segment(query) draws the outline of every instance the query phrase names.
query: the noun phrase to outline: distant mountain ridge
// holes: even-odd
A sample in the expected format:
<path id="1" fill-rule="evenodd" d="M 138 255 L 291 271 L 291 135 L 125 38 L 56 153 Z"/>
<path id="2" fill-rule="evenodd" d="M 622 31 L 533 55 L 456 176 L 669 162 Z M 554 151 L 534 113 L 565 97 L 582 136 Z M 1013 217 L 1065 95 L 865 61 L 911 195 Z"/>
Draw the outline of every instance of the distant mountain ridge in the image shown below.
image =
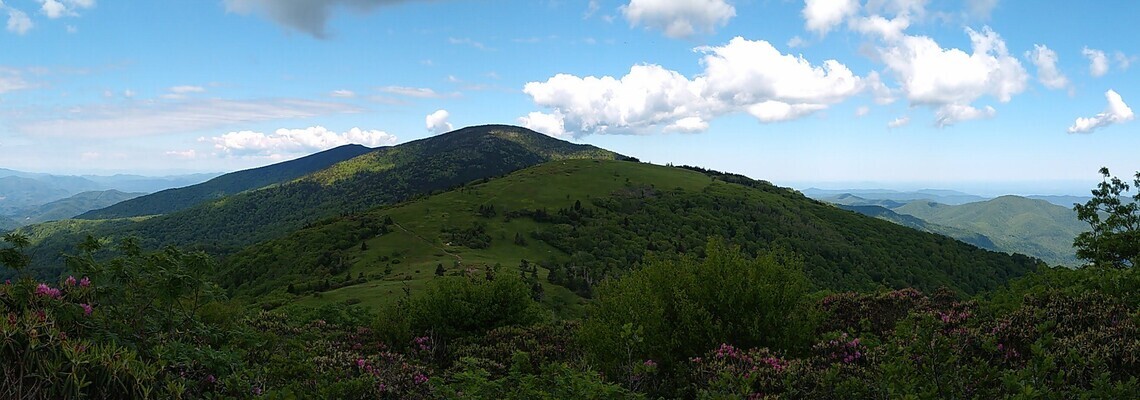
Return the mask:
<path id="1" fill-rule="evenodd" d="M 987 200 L 986 197 L 951 190 L 933 189 L 925 189 L 914 191 L 899 191 L 884 189 L 844 189 L 840 190 L 809 188 L 801 191 L 806 196 L 820 200 L 828 201 L 826 199 L 848 195 L 870 200 L 886 200 L 904 203 L 919 200 L 929 200 L 941 203 L 954 205 Z"/>
<path id="2" fill-rule="evenodd" d="M 55 201 L 22 211 L 14 216 L 16 221 L 23 225 L 72 218 L 79 214 L 95 209 L 106 207 L 120 202 L 138 197 L 146 193 L 128 193 L 112 189 L 113 190 L 83 192 L 60 200 Z"/>
<path id="3" fill-rule="evenodd" d="M 257 168 L 228 173 L 198 184 L 186 187 L 169 189 L 136 198 L 104 208 L 90 211 L 76 217 L 82 219 L 104 219 L 166 214 L 188 208 L 209 201 L 250 190 L 258 189 L 269 185 L 287 182 L 315 172 L 340 162 L 371 152 L 373 149 L 357 144 L 351 144 L 334 148 L 296 159 Z"/>
<path id="4" fill-rule="evenodd" d="M 950 205 L 956 205 L 993 199 L 993 196 L 982 196 L 953 190 L 935 189 L 925 189 L 914 191 L 901 191 L 886 189 L 828 189 L 808 188 L 800 191 L 805 195 L 812 198 L 836 204 L 855 205 L 879 204 L 889 208 L 894 207 L 886 202 L 892 202 L 900 204 L 918 200 L 928 200 Z M 1074 203 L 1084 203 L 1092 198 L 1088 196 L 1061 195 L 1026 195 L 1021 197 L 1046 201 L 1055 205 L 1072 209 Z M 849 200 L 852 196 L 857 199 Z"/>
<path id="5" fill-rule="evenodd" d="M 1087 198 L 1076 196 L 1004 196 L 959 204 L 947 204 L 969 198 L 961 192 L 928 190 L 913 192 L 899 192 L 887 190 L 870 190 L 856 191 L 859 195 L 842 191 L 808 189 L 816 198 L 841 207 L 917 229 L 941 234 L 989 249 L 1008 252 L 1017 252 L 1040 258 L 1053 265 L 1077 266 L 1079 262 L 1072 247 L 1073 239 L 1089 227 L 1077 219 L 1071 203 L 1084 202 Z M 894 199 L 924 196 L 929 197 L 905 202 Z"/>
<path id="6" fill-rule="evenodd" d="M 486 125 L 465 128 L 435 136 L 390 147 L 382 147 L 334 164 L 324 169 L 287 182 L 233 194 L 170 213 L 146 218 L 91 220 L 86 222 L 49 223 L 27 228 L 45 258 L 36 263 L 59 266 L 58 254 L 69 251 L 88 234 L 114 239 L 129 236 L 140 236 L 148 246 L 174 245 L 199 248 L 220 254 L 229 253 L 247 245 L 282 235 L 324 218 L 353 213 L 460 186 L 477 180 L 488 179 L 551 160 L 593 158 L 598 159 L 627 159 L 623 155 L 588 145 L 569 143 L 525 128 L 503 125 Z"/>
<path id="7" fill-rule="evenodd" d="M 925 202 L 913 202 L 892 210 L 898 213 L 911 215 L 926 221 L 979 233 L 988 237 L 1003 251 L 1018 252 L 1036 256 L 1054 264 L 1073 266 L 1080 264 L 1072 245 L 1075 236 L 1089 228 L 1087 224 L 1077 219 L 1076 212 L 1069 208 L 1058 206 L 1045 201 L 1017 196 L 1002 196 L 990 200 L 954 206 Z"/>
<path id="8" fill-rule="evenodd" d="M 27 172 L 0 168 L 0 214 L 19 221 L 24 220 L 29 213 L 36 213 L 35 209 L 52 202 L 63 200 L 82 193 L 114 190 L 123 193 L 151 192 L 167 188 L 197 183 L 216 174 L 198 174 L 155 177 L 147 177 L 135 175 L 124 175 L 102 176 L 91 175 L 77 176 Z M 91 206 L 100 208 L 110 205 L 95 201 Z M 78 212 L 84 212 L 90 209 L 83 209 Z"/>
<path id="9" fill-rule="evenodd" d="M 987 250 L 1002 251 L 992 240 L 985 235 L 967 230 L 932 223 L 911 215 L 897 213 L 886 207 L 875 205 L 840 205 L 841 208 L 857 212 L 861 214 L 889 221 L 921 231 L 948 236 L 963 242 L 968 243 Z"/>

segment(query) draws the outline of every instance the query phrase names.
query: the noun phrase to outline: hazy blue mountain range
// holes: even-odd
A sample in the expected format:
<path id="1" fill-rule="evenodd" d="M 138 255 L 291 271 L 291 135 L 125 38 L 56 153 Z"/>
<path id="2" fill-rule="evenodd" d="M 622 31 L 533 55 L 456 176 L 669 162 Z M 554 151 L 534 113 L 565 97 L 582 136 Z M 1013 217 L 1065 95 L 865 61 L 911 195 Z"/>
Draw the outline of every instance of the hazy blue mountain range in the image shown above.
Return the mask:
<path id="1" fill-rule="evenodd" d="M 897 213 L 886 207 L 875 205 L 840 205 L 841 208 L 857 212 L 861 214 L 889 221 L 918 230 L 948 236 L 963 242 L 971 244 L 981 248 L 997 251 L 1004 251 L 995 244 L 991 239 L 984 235 L 973 231 L 932 223 L 914 216 Z"/>
<path id="2" fill-rule="evenodd" d="M 992 199 L 993 197 L 983 196 L 951 190 L 926 189 L 915 191 L 898 191 L 886 189 L 827 189 L 809 188 L 800 191 L 805 195 L 812 198 L 836 204 L 851 205 L 880 205 L 889 208 L 916 200 L 927 200 L 950 205 L 956 205 Z M 1092 197 L 1088 196 L 1062 195 L 1025 195 L 1026 198 L 1041 200 L 1063 207 L 1072 208 L 1075 203 L 1085 203 Z"/>
<path id="3" fill-rule="evenodd" d="M 86 179 L 98 183 L 107 188 L 124 192 L 133 192 L 152 193 L 167 189 L 183 187 L 197 184 L 219 176 L 222 173 L 198 173 L 194 174 L 162 176 L 147 176 L 128 174 L 119 174 L 107 176 L 91 175 L 82 175 Z"/>
<path id="4" fill-rule="evenodd" d="M 995 199 L 955 206 L 918 201 L 893 209 L 897 213 L 911 215 L 933 223 L 976 232 L 988 236 L 1002 251 L 1017 252 L 1035 256 L 1054 264 L 1074 266 L 1079 263 L 1072 245 L 1074 239 L 1079 233 L 1089 229 L 1087 224 L 1077 219 L 1076 213 L 1072 209 L 1052 204 L 1046 201 L 1016 196 L 1002 196 Z"/>
<path id="5" fill-rule="evenodd" d="M 190 185 L 209 179 L 218 174 L 199 174 L 152 177 L 129 175 L 98 176 L 94 175 L 75 176 L 34 173 L 0 168 L 0 214 L 16 221 L 23 221 L 31 214 L 42 215 L 44 211 L 37 211 L 38 207 L 84 193 L 115 190 L 120 193 L 147 193 L 169 188 Z M 110 196 L 86 195 L 83 200 L 71 201 L 68 209 L 84 204 L 100 208 L 107 206 L 106 201 L 120 196 L 116 194 Z M 58 218 L 63 212 L 63 208 L 50 214 L 50 218 Z M 91 209 L 87 208 L 62 218 L 68 218 Z M 101 200 L 95 201 L 88 201 L 97 198 Z"/>
<path id="6" fill-rule="evenodd" d="M 129 193 L 113 190 L 83 192 L 72 196 L 16 212 L 9 216 L 14 221 L 22 225 L 72 218 L 89 210 L 101 208 L 146 194 L 141 192 Z"/>
<path id="7" fill-rule="evenodd" d="M 921 230 L 942 234 L 985 248 L 1008 252 L 1017 252 L 1040 258 L 1054 265 L 1076 266 L 1079 262 L 1072 247 L 1073 239 L 1081 232 L 1088 229 L 1088 225 L 1078 220 L 1071 203 L 1088 201 L 1088 197 L 1074 196 L 1003 196 L 990 199 L 953 191 L 927 190 L 912 192 L 899 192 L 887 190 L 865 190 L 839 191 L 808 189 L 805 194 L 809 193 L 816 198 L 858 212 Z M 982 199 L 976 201 L 959 203 L 969 199 Z M 909 198 L 920 198 L 916 200 L 902 201 Z"/>
<path id="8" fill-rule="evenodd" d="M 916 200 L 930 200 L 945 204 L 955 205 L 986 200 L 986 197 L 950 190 L 927 189 L 915 191 L 898 191 L 883 189 L 844 189 L 838 190 L 809 188 L 800 191 L 806 196 L 825 201 L 829 198 L 851 195 L 868 200 L 887 200 L 904 203 Z"/>
<path id="9" fill-rule="evenodd" d="M 372 151 L 374 149 L 354 144 L 341 146 L 296 159 L 257 168 L 228 173 L 192 186 L 169 189 L 82 214 L 77 218 L 88 219 L 103 219 L 165 214 L 185 209 L 207 201 L 215 200 L 226 196 L 275 184 L 284 183 L 326 168 L 332 165 Z"/>

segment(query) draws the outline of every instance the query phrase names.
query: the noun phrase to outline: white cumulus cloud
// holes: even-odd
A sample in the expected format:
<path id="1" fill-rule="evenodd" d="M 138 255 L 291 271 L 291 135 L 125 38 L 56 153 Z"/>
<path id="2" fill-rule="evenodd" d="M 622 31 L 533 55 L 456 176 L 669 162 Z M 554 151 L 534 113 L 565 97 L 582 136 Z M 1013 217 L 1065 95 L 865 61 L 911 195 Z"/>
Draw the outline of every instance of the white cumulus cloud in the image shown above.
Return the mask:
<path id="1" fill-rule="evenodd" d="M 1037 68 L 1037 76 L 1039 81 L 1046 87 L 1052 89 L 1060 89 L 1068 86 L 1069 82 L 1066 76 L 1060 72 L 1057 66 L 1058 58 L 1057 54 L 1046 46 L 1035 44 L 1032 51 L 1026 52 L 1026 56 Z"/>
<path id="2" fill-rule="evenodd" d="M 444 133 L 453 130 L 453 126 L 449 121 L 450 113 L 442 108 L 424 117 L 425 119 L 426 129 L 436 134 Z"/>
<path id="3" fill-rule="evenodd" d="M 678 120 L 664 128 L 664 131 L 669 132 L 696 133 L 706 131 L 709 127 L 709 123 L 701 118 L 699 117 L 686 117 Z"/>
<path id="4" fill-rule="evenodd" d="M 247 130 L 230 132 L 217 137 L 199 139 L 213 143 L 213 147 L 226 155 L 245 156 L 264 156 L 271 157 L 320 151 L 348 144 L 359 144 L 370 147 L 382 146 L 395 144 L 397 140 L 396 136 L 380 130 L 363 130 L 355 127 L 346 132 L 336 133 L 319 125 L 302 129 L 279 129 L 269 134 Z"/>
<path id="5" fill-rule="evenodd" d="M 692 78 L 658 65 L 646 64 L 632 66 L 628 74 L 618 78 L 558 74 L 544 82 L 528 82 L 523 89 L 537 105 L 551 109 L 565 130 L 575 135 L 615 133 L 645 133 L 656 127 L 671 131 L 693 132 L 706 130 L 709 120 L 728 113 L 745 112 L 764 122 L 783 121 L 802 117 L 849 98 L 863 89 L 865 82 L 840 63 L 830 59 L 817 66 L 802 57 L 782 53 L 766 41 L 752 41 L 737 37 L 724 46 L 699 46 L 696 51 L 703 54 L 704 71 Z M 536 119 L 533 113 L 528 120 Z"/>
<path id="6" fill-rule="evenodd" d="M 830 30 L 839 25 L 848 18 L 854 15 L 859 11 L 860 5 L 858 0 L 805 0 L 805 5 L 802 12 L 805 22 L 806 30 L 813 31 L 822 36 L 827 34 Z"/>
<path id="7" fill-rule="evenodd" d="M 15 8 L 8 8 L 7 10 L 9 17 L 6 25 L 6 29 L 11 32 L 21 35 L 25 34 L 34 27 L 34 24 L 27 14 Z"/>
<path id="8" fill-rule="evenodd" d="M 1113 90 L 1108 90 L 1105 95 L 1108 105 L 1106 110 L 1092 117 L 1081 117 L 1076 119 L 1073 125 L 1068 128 L 1068 133 L 1090 133 L 1098 128 L 1129 121 L 1134 119 L 1134 113 L 1124 102 L 1121 96 Z"/>
<path id="9" fill-rule="evenodd" d="M 631 0 L 629 4 L 621 6 L 620 11 L 632 27 L 642 26 L 663 31 L 666 36 L 673 38 L 685 38 L 700 33 L 712 33 L 718 27 L 726 25 L 736 14 L 735 8 L 724 0 Z"/>
<path id="10" fill-rule="evenodd" d="M 95 6 L 95 0 L 38 0 L 41 4 L 41 10 L 48 18 L 55 19 L 67 16 L 78 16 L 77 9 L 88 9 Z"/>
<path id="11" fill-rule="evenodd" d="M 528 115 L 518 118 L 518 123 L 523 126 L 534 131 L 556 137 L 564 137 L 568 135 L 564 128 L 563 117 L 560 115 L 537 112 L 530 112 Z"/>
<path id="12" fill-rule="evenodd" d="M 1024 91 L 1027 85 L 1028 74 L 1019 61 L 1010 55 L 1004 42 L 997 33 L 986 27 L 980 32 L 967 28 L 966 32 L 970 38 L 973 48 L 971 54 L 956 48 L 944 49 L 934 39 L 924 36 L 905 36 L 879 49 L 880 58 L 900 85 L 900 89 L 910 103 L 935 108 L 939 126 L 948 126 L 960 121 L 993 116 L 997 111 L 991 107 L 976 108 L 970 104 L 985 96 L 991 96 L 1001 102 L 1009 102 L 1013 96 Z"/>
<path id="13" fill-rule="evenodd" d="M 1109 69 L 1109 63 L 1108 58 L 1104 52 L 1100 50 L 1084 47 L 1082 50 L 1082 54 L 1088 59 L 1090 64 L 1089 67 L 1090 74 L 1094 77 L 1099 77 L 1105 75 Z"/>

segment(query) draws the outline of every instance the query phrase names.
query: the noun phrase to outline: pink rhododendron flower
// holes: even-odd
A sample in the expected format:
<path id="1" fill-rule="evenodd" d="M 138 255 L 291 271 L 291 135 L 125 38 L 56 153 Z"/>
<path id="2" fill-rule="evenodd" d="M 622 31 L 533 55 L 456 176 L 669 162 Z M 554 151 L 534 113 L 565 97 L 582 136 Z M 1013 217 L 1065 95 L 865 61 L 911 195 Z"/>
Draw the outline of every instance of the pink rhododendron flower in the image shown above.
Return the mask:
<path id="1" fill-rule="evenodd" d="M 61 292 L 59 289 L 53 288 L 44 283 L 40 283 L 35 290 L 35 294 L 42 296 L 56 298 L 61 298 Z"/>

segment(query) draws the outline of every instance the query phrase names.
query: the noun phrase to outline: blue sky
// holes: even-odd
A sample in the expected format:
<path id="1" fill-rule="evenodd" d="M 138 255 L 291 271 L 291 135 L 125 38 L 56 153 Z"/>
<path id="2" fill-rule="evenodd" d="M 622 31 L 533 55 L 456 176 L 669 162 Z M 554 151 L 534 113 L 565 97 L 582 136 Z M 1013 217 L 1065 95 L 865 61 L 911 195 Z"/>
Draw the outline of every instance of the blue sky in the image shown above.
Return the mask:
<path id="1" fill-rule="evenodd" d="M 1140 133 L 1129 104 L 1140 99 L 1136 14 L 1140 16 L 1139 2 L 850 0 L 771 1 L 755 0 L 401 0 L 182 0 L 160 1 L 60 0 L 2 0 L 0 14 L 0 167 L 30 171 L 75 174 L 126 172 L 150 174 L 239 170 L 289 159 L 345 143 L 393 145 L 468 125 L 503 123 L 524 125 L 559 138 L 593 144 L 656 163 L 689 164 L 730 171 L 795 187 L 953 188 L 982 193 L 1084 193 L 1099 180 L 1095 170 L 1105 165 L 1122 177 L 1140 169 Z"/>

